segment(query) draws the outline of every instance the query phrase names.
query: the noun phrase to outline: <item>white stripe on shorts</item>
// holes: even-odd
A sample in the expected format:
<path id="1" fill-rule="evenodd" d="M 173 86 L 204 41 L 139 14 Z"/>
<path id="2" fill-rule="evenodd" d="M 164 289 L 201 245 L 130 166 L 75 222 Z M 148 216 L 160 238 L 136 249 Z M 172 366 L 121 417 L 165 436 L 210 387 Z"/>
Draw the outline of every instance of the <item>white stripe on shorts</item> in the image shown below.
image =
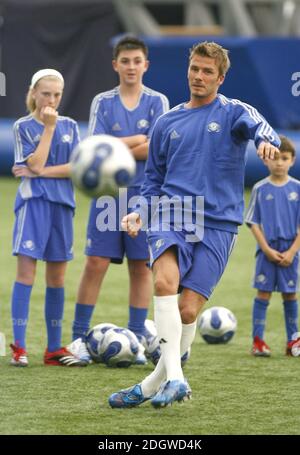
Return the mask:
<path id="1" fill-rule="evenodd" d="M 20 208 L 17 214 L 17 231 L 16 238 L 13 250 L 14 253 L 18 253 L 20 246 L 21 241 L 24 227 L 27 209 L 27 206 L 28 202 L 26 201 L 23 207 Z"/>

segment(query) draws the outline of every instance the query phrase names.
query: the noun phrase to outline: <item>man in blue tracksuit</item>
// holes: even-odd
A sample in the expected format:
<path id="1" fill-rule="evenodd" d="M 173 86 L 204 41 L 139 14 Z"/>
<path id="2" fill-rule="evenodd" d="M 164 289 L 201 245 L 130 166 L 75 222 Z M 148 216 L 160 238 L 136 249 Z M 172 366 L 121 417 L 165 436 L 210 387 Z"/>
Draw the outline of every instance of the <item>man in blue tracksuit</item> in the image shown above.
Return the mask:
<path id="1" fill-rule="evenodd" d="M 278 154 L 279 138 L 268 123 L 253 107 L 235 99 L 229 99 L 217 93 L 230 65 L 227 51 L 213 41 L 196 44 L 191 51 L 188 72 L 188 79 L 191 96 L 189 101 L 176 107 L 158 119 L 151 138 L 144 182 L 141 193 L 146 203 L 142 202 L 132 213 L 123 218 L 122 226 L 134 237 L 149 218 L 151 222 L 148 226 L 148 240 L 154 277 L 154 316 L 161 348 L 161 357 L 154 371 L 139 384 L 111 395 L 109 402 L 112 407 L 133 407 L 150 399 L 153 407 L 163 407 L 175 401 L 182 401 L 191 396 L 191 390 L 182 372 L 180 357 L 192 343 L 195 335 L 197 316 L 214 289 L 223 273 L 234 244 L 238 228 L 243 220 L 243 189 L 245 166 L 245 153 L 248 141 L 254 140 L 259 157 L 272 159 Z M 177 202 L 170 205 L 170 199 Z"/>

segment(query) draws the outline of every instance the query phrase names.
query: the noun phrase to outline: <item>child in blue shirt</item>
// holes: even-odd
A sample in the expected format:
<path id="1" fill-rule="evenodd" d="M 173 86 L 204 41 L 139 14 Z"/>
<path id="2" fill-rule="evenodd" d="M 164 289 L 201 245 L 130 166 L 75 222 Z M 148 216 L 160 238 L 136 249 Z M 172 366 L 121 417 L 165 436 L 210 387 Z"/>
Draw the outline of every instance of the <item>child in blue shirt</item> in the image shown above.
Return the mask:
<path id="1" fill-rule="evenodd" d="M 106 134 L 120 138 L 129 148 L 136 161 L 136 174 L 134 180 L 128 190 L 128 200 L 140 195 L 140 189 L 144 179 L 149 140 L 155 123 L 158 117 L 169 109 L 168 99 L 162 94 L 144 86 L 142 82 L 144 74 L 147 70 L 149 65 L 147 48 L 143 41 L 131 36 L 126 36 L 115 45 L 113 52 L 113 68 L 118 73 L 120 84 L 111 90 L 96 95 L 91 106 L 89 125 L 89 135 Z M 95 198 L 91 203 L 87 232 L 87 240 L 85 252 L 87 257 L 79 287 L 73 325 L 73 342 L 68 348 L 81 359 L 89 358 L 84 342 L 80 341 L 89 329 L 91 319 L 103 281 L 110 263 L 121 264 L 125 255 L 128 261 L 129 281 L 129 315 L 128 328 L 136 334 L 141 342 L 147 347 L 151 338 L 144 325 L 152 292 L 152 274 L 147 265 L 149 254 L 145 231 L 139 238 L 133 239 L 120 228 L 119 211 L 119 199 L 116 197 L 116 223 L 118 227 L 115 231 L 109 230 L 101 232 L 97 225 L 97 220 L 103 210 Z M 151 355 L 153 361 L 158 361 L 159 351 L 155 350 Z M 145 357 L 141 351 L 138 357 L 138 363 L 145 363 Z"/>
<path id="2" fill-rule="evenodd" d="M 300 339 L 298 335 L 298 310 L 297 295 L 299 275 L 298 265 L 299 261 L 300 235 L 299 231 L 300 217 L 300 181 L 290 177 L 288 173 L 295 161 L 295 147 L 288 138 L 281 136 L 280 156 L 274 160 L 266 162 L 270 173 L 269 177 L 260 181 L 254 186 L 246 216 L 246 221 L 258 243 L 256 254 L 256 267 L 253 286 L 258 290 L 253 306 L 253 338 L 252 355 L 269 357 L 271 353 L 269 346 L 264 342 L 264 333 L 267 308 L 273 291 L 282 293 L 287 339 L 286 355 L 291 355 L 295 350 Z"/>
<path id="3" fill-rule="evenodd" d="M 18 120 L 14 125 L 15 157 L 14 175 L 22 178 L 17 194 L 15 205 L 15 221 L 13 237 L 13 254 L 17 256 L 17 274 L 12 293 L 12 318 L 14 341 L 11 345 L 12 351 L 11 365 L 25 367 L 29 364 L 25 341 L 29 312 L 30 297 L 36 273 L 37 260 L 46 260 L 46 281 L 45 314 L 48 342 L 44 357 L 45 365 L 84 366 L 84 364 L 74 357 L 66 348 L 61 346 L 62 326 L 64 303 L 64 279 L 68 260 L 72 260 L 73 228 L 73 220 L 75 205 L 73 187 L 70 178 L 69 158 L 72 151 L 79 141 L 78 125 L 75 121 L 67 117 L 59 116 L 57 110 L 63 94 L 64 78 L 58 71 L 51 69 L 43 69 L 33 75 L 27 96 L 26 102 L 29 115 Z"/>

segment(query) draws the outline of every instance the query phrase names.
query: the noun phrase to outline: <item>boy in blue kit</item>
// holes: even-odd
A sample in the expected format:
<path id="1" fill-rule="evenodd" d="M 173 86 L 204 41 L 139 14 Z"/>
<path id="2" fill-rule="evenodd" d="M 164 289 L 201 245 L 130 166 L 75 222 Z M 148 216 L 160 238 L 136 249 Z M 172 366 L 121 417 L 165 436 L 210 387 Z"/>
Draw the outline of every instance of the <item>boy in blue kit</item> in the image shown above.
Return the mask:
<path id="1" fill-rule="evenodd" d="M 287 339 L 286 355 L 291 355 L 300 344 L 300 338 L 298 338 L 298 310 L 297 295 L 299 276 L 299 260 L 300 238 L 299 226 L 300 222 L 300 181 L 290 177 L 288 173 L 295 161 L 295 148 L 291 141 L 284 136 L 280 136 L 281 141 L 280 154 L 275 160 L 266 162 L 270 173 L 269 177 L 258 182 L 253 188 L 250 202 L 246 216 L 246 221 L 258 243 L 256 255 L 256 267 L 253 286 L 258 290 L 256 298 L 254 299 L 252 321 L 253 327 L 253 338 L 252 355 L 268 357 L 272 354 L 269 347 L 264 340 L 264 333 L 267 309 L 273 291 L 282 293 Z"/>
<path id="2" fill-rule="evenodd" d="M 26 101 L 29 115 L 18 120 L 14 125 L 15 157 L 14 175 L 22 178 L 15 201 L 15 212 L 16 218 L 13 236 L 13 254 L 17 256 L 17 274 L 12 293 L 12 317 L 14 342 L 11 346 L 13 352 L 11 362 L 15 366 L 26 367 L 28 363 L 25 338 L 29 312 L 30 297 L 36 273 L 37 260 L 46 260 L 46 281 L 45 314 L 48 342 L 43 361 L 47 365 L 82 366 L 86 365 L 73 356 L 65 347 L 61 347 L 62 325 L 64 302 L 64 279 L 68 260 L 72 260 L 73 228 L 73 218 L 75 205 L 72 182 L 69 178 L 70 172 L 69 158 L 72 150 L 79 141 L 78 127 L 75 121 L 67 117 L 59 116 L 57 110 L 62 97 L 64 82 L 63 76 L 57 71 L 52 69 L 43 69 L 33 75 Z"/>
<path id="3" fill-rule="evenodd" d="M 193 47 L 190 55 L 188 73 L 190 100 L 174 108 L 159 118 L 152 133 L 142 193 L 143 199 L 134 211 L 123 218 L 122 225 L 132 236 L 136 236 L 143 225 L 150 219 L 148 235 L 154 279 L 154 316 L 161 348 L 161 357 L 154 371 L 140 383 L 110 395 L 109 405 L 115 408 L 136 406 L 149 400 L 155 408 L 164 407 L 176 401 L 181 401 L 191 397 L 191 389 L 182 372 L 180 357 L 192 343 L 195 335 L 197 317 L 222 275 L 233 247 L 238 228 L 243 221 L 243 197 L 246 147 L 249 139 L 254 140 L 259 157 L 273 159 L 278 152 L 279 138 L 268 123 L 253 107 L 238 100 L 227 98 L 217 93 L 230 65 L 227 51 L 214 42 L 203 42 Z M 166 214 L 169 210 L 169 226 Z M 180 214 L 183 221 L 180 229 Z M 160 213 L 164 221 L 160 221 Z"/>
<path id="4" fill-rule="evenodd" d="M 140 188 L 143 182 L 145 165 L 148 154 L 148 143 L 155 122 L 159 116 L 168 110 L 169 106 L 167 98 L 163 95 L 142 85 L 142 79 L 149 66 L 147 48 L 141 40 L 130 36 L 124 38 L 115 45 L 113 52 L 113 68 L 118 73 L 120 85 L 111 90 L 97 95 L 94 99 L 91 106 L 89 125 L 89 135 L 108 134 L 118 137 L 127 144 L 136 160 L 136 175 L 133 183 L 128 190 L 128 198 L 140 195 Z M 100 232 L 97 227 L 96 221 L 102 209 L 97 207 L 97 198 L 91 204 L 87 233 L 86 256 L 86 262 L 79 287 L 73 326 L 73 343 L 68 347 L 79 358 L 89 361 L 89 355 L 82 339 L 88 330 L 93 312 L 103 280 L 110 263 L 122 263 L 125 253 L 127 257 L 130 282 L 129 303 L 129 317 L 128 328 L 134 332 L 143 343 L 147 345 L 148 334 L 144 325 L 152 292 L 152 275 L 147 265 L 149 255 L 145 232 L 137 239 L 131 239 L 126 232 L 122 232 L 120 225 L 121 220 L 117 219 L 116 223 L 119 228 L 115 232 L 110 231 Z M 143 364 L 146 360 L 142 352 L 138 359 Z M 116 206 L 117 218 L 119 211 L 119 200 L 116 198 Z"/>

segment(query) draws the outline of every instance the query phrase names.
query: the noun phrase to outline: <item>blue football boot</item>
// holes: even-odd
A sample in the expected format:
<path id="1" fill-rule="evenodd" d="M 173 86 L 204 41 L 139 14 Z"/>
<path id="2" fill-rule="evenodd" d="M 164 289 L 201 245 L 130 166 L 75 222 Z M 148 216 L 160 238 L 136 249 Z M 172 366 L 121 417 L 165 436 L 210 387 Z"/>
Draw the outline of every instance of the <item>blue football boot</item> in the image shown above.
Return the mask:
<path id="1" fill-rule="evenodd" d="M 140 383 L 135 385 L 112 394 L 109 398 L 109 403 L 112 408 L 128 408 L 137 406 L 152 398 L 153 397 L 145 397 L 142 392 Z"/>
<path id="2" fill-rule="evenodd" d="M 164 382 L 161 386 L 159 390 L 151 400 L 152 406 L 156 408 L 165 407 L 171 404 L 176 401 L 181 402 L 191 398 L 191 389 L 189 385 L 186 380 L 182 381 L 178 380 L 170 380 Z"/>

